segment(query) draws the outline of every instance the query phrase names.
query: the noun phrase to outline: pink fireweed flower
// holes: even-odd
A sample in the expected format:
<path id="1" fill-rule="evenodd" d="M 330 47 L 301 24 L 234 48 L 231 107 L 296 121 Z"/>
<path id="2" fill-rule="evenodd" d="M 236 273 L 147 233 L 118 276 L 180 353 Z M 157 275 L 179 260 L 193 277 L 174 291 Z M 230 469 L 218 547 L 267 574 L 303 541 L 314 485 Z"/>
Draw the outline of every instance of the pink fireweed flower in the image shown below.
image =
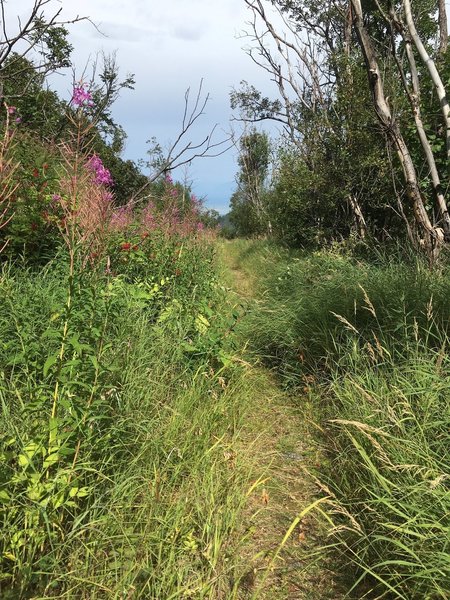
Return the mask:
<path id="1" fill-rule="evenodd" d="M 198 222 L 197 225 L 197 231 L 201 232 L 202 231 L 204 230 L 204 226 L 205 227 L 203 222 Z"/>
<path id="2" fill-rule="evenodd" d="M 73 94 L 71 102 L 72 102 L 74 106 L 81 107 L 92 107 L 94 103 L 92 95 L 89 91 L 85 89 L 86 84 L 80 84 L 73 87 Z"/>
<path id="3" fill-rule="evenodd" d="M 9 106 L 7 110 L 8 114 L 10 115 L 14 115 L 16 112 L 17 108 L 14 106 Z"/>
<path id="4" fill-rule="evenodd" d="M 118 231 L 123 230 L 128 228 L 131 224 L 133 220 L 133 211 L 131 205 L 126 205 L 117 208 L 114 212 L 111 217 L 110 224 L 110 229 Z"/>
<path id="5" fill-rule="evenodd" d="M 173 184 L 173 180 L 170 174 L 171 173 L 167 173 L 165 176 L 165 180 L 166 184 Z"/>
<path id="6" fill-rule="evenodd" d="M 202 200 L 198 198 L 197 197 L 195 194 L 192 194 L 190 198 L 191 205 L 191 209 L 194 213 L 199 211 L 202 206 Z"/>
<path id="7" fill-rule="evenodd" d="M 110 171 L 104 166 L 100 157 L 94 154 L 88 161 L 87 166 L 95 173 L 94 182 L 98 184 L 109 185 L 113 185 L 113 180 Z"/>
<path id="8" fill-rule="evenodd" d="M 142 212 L 140 216 L 141 228 L 146 231 L 155 229 L 157 225 L 155 215 L 155 207 L 153 203 L 149 202 Z"/>

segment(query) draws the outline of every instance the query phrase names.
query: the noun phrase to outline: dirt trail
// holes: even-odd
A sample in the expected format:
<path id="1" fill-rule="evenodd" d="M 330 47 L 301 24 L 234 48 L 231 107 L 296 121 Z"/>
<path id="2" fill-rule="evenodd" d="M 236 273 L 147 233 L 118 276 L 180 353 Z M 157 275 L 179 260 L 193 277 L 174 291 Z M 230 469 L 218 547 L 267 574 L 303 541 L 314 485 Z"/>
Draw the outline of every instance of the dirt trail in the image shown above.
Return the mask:
<path id="1" fill-rule="evenodd" d="M 271 371 L 255 363 L 250 369 L 249 376 L 255 379 L 254 396 L 254 409 L 250 412 L 241 437 L 242 449 L 247 452 L 249 444 L 255 460 L 253 480 L 260 481 L 249 498 L 244 520 L 247 537 L 241 552 L 240 561 L 245 566 L 239 576 L 236 597 L 243 600 L 338 600 L 344 596 L 338 591 L 337 576 L 330 568 L 331 558 L 318 548 L 327 543 L 324 524 L 313 511 L 299 521 L 283 545 L 283 540 L 298 516 L 309 506 L 324 495 L 309 473 L 323 457 L 311 434 L 312 425 L 307 422 L 307 397 L 295 398 L 282 390 Z M 255 274 L 242 271 L 234 257 L 222 249 L 222 259 L 225 269 L 225 276 L 238 300 L 258 306 L 255 299 L 256 279 Z"/>

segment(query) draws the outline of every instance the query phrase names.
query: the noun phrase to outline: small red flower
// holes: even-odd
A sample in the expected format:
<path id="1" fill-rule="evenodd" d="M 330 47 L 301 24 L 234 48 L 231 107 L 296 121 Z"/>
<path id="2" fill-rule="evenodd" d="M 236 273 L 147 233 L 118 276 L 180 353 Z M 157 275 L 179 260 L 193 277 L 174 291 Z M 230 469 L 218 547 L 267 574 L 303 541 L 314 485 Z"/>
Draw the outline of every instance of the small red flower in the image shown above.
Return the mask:
<path id="1" fill-rule="evenodd" d="M 33 177 L 39 177 L 39 172 L 37 168 L 34 168 L 33 173 Z"/>
<path id="2" fill-rule="evenodd" d="M 132 250 L 135 251 L 139 249 L 137 248 L 139 248 L 137 244 L 136 244 L 132 246 Z"/>
<path id="3" fill-rule="evenodd" d="M 129 251 L 131 248 L 131 243 L 127 242 L 125 242 L 121 244 L 120 248 L 124 251 Z"/>
<path id="4" fill-rule="evenodd" d="M 149 233 L 148 232 L 144 232 L 143 234 L 142 232 L 141 239 L 146 239 L 149 235 Z"/>
<path id="5" fill-rule="evenodd" d="M 42 168 L 45 170 L 47 170 L 49 167 L 50 166 L 46 163 L 44 163 Z"/>

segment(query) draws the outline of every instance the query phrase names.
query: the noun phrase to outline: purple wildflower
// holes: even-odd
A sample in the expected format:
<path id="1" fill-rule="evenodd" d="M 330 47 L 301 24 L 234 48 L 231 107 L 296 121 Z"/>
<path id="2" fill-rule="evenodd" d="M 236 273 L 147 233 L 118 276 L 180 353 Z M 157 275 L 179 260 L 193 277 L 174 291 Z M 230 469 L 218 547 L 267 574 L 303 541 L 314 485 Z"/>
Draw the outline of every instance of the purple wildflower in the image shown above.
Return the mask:
<path id="1" fill-rule="evenodd" d="M 17 108 L 14 106 L 9 106 L 7 110 L 9 115 L 14 115 L 16 112 Z"/>
<path id="2" fill-rule="evenodd" d="M 110 227 L 114 230 L 123 230 L 130 226 L 133 220 L 133 213 L 131 205 L 124 205 L 116 209 L 112 215 L 110 223 Z"/>
<path id="3" fill-rule="evenodd" d="M 104 166 L 100 157 L 94 154 L 87 162 L 87 166 L 93 171 L 95 176 L 94 181 L 98 184 L 109 185 L 113 185 L 113 180 L 110 171 Z"/>
<path id="4" fill-rule="evenodd" d="M 92 95 L 89 91 L 85 89 L 86 84 L 80 84 L 75 86 L 73 90 L 72 102 L 74 106 L 81 107 L 92 107 L 94 103 L 93 100 Z"/>

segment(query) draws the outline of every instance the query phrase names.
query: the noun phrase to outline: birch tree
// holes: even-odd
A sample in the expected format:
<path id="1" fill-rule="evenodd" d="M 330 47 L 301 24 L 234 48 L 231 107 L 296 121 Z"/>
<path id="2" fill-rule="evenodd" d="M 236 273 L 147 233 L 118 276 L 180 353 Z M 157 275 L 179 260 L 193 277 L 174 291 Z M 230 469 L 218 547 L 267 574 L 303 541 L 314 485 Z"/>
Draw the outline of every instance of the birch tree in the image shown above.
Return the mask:
<path id="1" fill-rule="evenodd" d="M 330 135 L 341 133 L 341 143 L 348 144 L 361 128 L 367 126 L 356 112 L 355 103 L 341 102 L 345 95 L 364 98 L 365 94 L 356 75 L 360 65 L 364 67 L 380 140 L 385 140 L 386 156 L 390 162 L 397 206 L 388 200 L 391 211 L 407 221 L 407 232 L 414 232 L 408 217 L 414 217 L 417 243 L 425 249 L 432 260 L 436 257 L 443 242 L 450 239 L 450 219 L 447 207 L 446 190 L 448 183 L 447 168 L 442 169 L 442 156 L 437 137 L 443 136 L 447 148 L 446 163 L 450 163 L 450 108 L 445 88 L 446 75 L 439 71 L 445 67 L 444 57 L 447 47 L 447 35 L 445 3 L 420 0 L 412 8 L 410 0 L 362 2 L 358 0 L 328 0 L 322 3 L 311 0 L 244 0 L 252 13 L 251 33 L 257 48 L 249 53 L 272 77 L 278 88 L 278 99 L 270 101 L 254 93 L 235 94 L 233 101 L 239 100 L 245 118 L 273 118 L 282 122 L 286 132 L 296 143 L 301 154 L 310 142 L 305 129 L 305 115 L 320 114 L 324 128 L 313 131 L 317 143 L 326 147 Z M 363 149 L 359 160 L 356 155 L 349 166 L 353 174 L 345 177 L 348 203 L 361 238 L 366 236 L 368 221 L 366 212 L 371 210 L 370 202 L 364 206 L 366 193 L 363 180 L 355 186 L 355 173 L 363 167 Z M 436 111 L 441 111 L 442 125 L 435 132 L 432 128 Z M 345 157 L 345 148 L 333 155 Z M 277 8 L 280 18 L 274 17 L 273 7 Z M 260 32 L 256 25 L 258 19 L 263 26 Z M 401 172 L 403 181 L 401 186 L 398 177 Z M 314 172 L 318 165 L 311 164 Z M 398 157 L 391 160 L 392 153 Z"/>

